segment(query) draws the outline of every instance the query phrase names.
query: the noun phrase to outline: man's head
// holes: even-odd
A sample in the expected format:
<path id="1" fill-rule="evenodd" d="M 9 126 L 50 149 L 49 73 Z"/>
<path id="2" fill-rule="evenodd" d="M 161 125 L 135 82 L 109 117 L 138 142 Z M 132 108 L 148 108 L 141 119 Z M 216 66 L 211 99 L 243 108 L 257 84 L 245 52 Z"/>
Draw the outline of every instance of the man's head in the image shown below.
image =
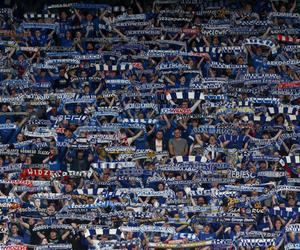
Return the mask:
<path id="1" fill-rule="evenodd" d="M 157 131 L 156 135 L 156 139 L 161 140 L 163 139 L 163 132 L 164 131 L 161 130 Z"/>
<path id="2" fill-rule="evenodd" d="M 55 240 L 57 237 L 57 232 L 55 230 L 51 230 L 50 233 L 50 239 Z"/>
<path id="3" fill-rule="evenodd" d="M 181 137 L 181 130 L 178 128 L 177 127 L 174 131 L 174 138 L 178 139 L 179 138 Z"/>

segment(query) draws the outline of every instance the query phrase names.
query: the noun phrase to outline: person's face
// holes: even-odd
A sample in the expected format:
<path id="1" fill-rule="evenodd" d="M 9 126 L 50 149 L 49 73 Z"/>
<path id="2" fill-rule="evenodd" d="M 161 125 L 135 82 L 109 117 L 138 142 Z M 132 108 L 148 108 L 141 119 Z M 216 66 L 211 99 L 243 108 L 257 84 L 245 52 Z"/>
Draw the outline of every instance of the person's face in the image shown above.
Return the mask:
<path id="1" fill-rule="evenodd" d="M 269 69 L 268 72 L 270 74 L 276 74 L 276 72 L 275 67 L 274 69 L 273 67 Z"/>
<path id="2" fill-rule="evenodd" d="M 47 212 L 50 214 L 54 214 L 55 212 L 55 207 L 51 205 L 47 208 Z"/>
<path id="3" fill-rule="evenodd" d="M 214 45 L 218 45 L 219 41 L 218 37 L 214 37 L 213 39 L 213 43 Z"/>
<path id="4" fill-rule="evenodd" d="M 66 33 L 66 38 L 71 38 L 71 33 L 72 32 L 68 31 Z"/>
<path id="5" fill-rule="evenodd" d="M 247 4 L 245 7 L 245 11 L 247 12 L 251 12 L 252 10 L 252 8 L 250 4 Z"/>
<path id="6" fill-rule="evenodd" d="M 270 139 L 268 134 L 263 134 L 262 137 L 264 139 Z"/>
<path id="7" fill-rule="evenodd" d="M 278 124 L 283 124 L 284 122 L 284 118 L 282 116 L 278 116 L 280 117 L 276 117 L 278 118 L 276 119 Z"/>
<path id="8" fill-rule="evenodd" d="M 66 12 L 63 11 L 60 16 L 62 20 L 66 20 L 67 16 Z"/>
<path id="9" fill-rule="evenodd" d="M 67 130 L 64 131 L 64 134 L 66 137 L 70 137 L 71 135 L 71 131 L 67 129 Z"/>
<path id="10" fill-rule="evenodd" d="M 210 228 L 207 224 L 204 228 L 204 232 L 207 233 L 209 233 L 210 229 Z"/>
<path id="11" fill-rule="evenodd" d="M 260 165 L 260 166 L 262 169 L 266 169 L 267 167 L 267 166 L 265 162 L 262 162 Z"/>
<path id="12" fill-rule="evenodd" d="M 54 156 L 56 153 L 55 149 L 53 148 L 51 148 L 50 151 L 50 155 Z"/>
<path id="13" fill-rule="evenodd" d="M 295 238 L 295 233 L 293 232 L 289 232 L 288 234 L 291 239 L 294 240 Z"/>
<path id="14" fill-rule="evenodd" d="M 93 17 L 91 14 L 88 14 L 87 17 L 86 17 L 89 22 L 92 21 Z"/>
<path id="15" fill-rule="evenodd" d="M 204 198 L 203 197 L 199 197 L 198 200 L 198 204 L 201 205 L 205 204 Z"/>
<path id="16" fill-rule="evenodd" d="M 211 136 L 209 139 L 209 143 L 212 145 L 215 145 L 216 144 L 216 140 L 215 137 Z"/>
<path id="17" fill-rule="evenodd" d="M 64 76 L 65 74 L 65 70 L 64 69 L 60 69 L 59 74 L 60 76 Z"/>
<path id="18" fill-rule="evenodd" d="M 227 69 L 225 70 L 226 74 L 226 75 L 231 76 L 232 72 L 232 69 Z"/>
<path id="19" fill-rule="evenodd" d="M 76 106 L 75 112 L 77 113 L 81 113 L 82 109 L 81 111 L 81 106 Z"/>
<path id="20" fill-rule="evenodd" d="M 22 62 L 23 60 L 24 62 L 24 56 L 23 55 L 19 55 L 18 57 L 18 61 Z"/>
<path id="21" fill-rule="evenodd" d="M 291 206 L 295 206 L 295 199 L 291 198 L 288 200 L 288 205 Z"/>
<path id="22" fill-rule="evenodd" d="M 3 105 L 2 108 L 2 112 L 7 112 L 8 110 L 8 106 L 7 105 Z"/>
<path id="23" fill-rule="evenodd" d="M 161 182 L 158 186 L 159 191 L 163 191 L 164 189 L 163 183 L 162 185 Z"/>
<path id="24" fill-rule="evenodd" d="M 174 133 L 174 137 L 176 138 L 180 138 L 181 137 L 181 133 L 180 130 L 175 130 Z"/>
<path id="25" fill-rule="evenodd" d="M 277 220 L 276 219 L 275 226 L 278 230 L 282 225 L 281 221 Z"/>
<path id="26" fill-rule="evenodd" d="M 26 159 L 26 155 L 25 154 L 21 154 L 20 156 L 20 160 L 24 162 Z"/>
<path id="27" fill-rule="evenodd" d="M 82 36 L 81 32 L 77 31 L 76 34 L 76 38 L 81 38 Z"/>
<path id="28" fill-rule="evenodd" d="M 240 232 L 241 230 L 241 229 L 240 225 L 236 224 L 238 225 L 235 225 L 234 229 L 236 232 Z"/>
<path id="29" fill-rule="evenodd" d="M 67 193 L 72 192 L 73 189 L 71 185 L 69 184 L 68 183 L 65 187 L 66 192 L 69 192 Z"/>
<path id="30" fill-rule="evenodd" d="M 38 37 L 41 35 L 40 31 L 38 30 L 35 32 L 35 36 Z"/>
<path id="31" fill-rule="evenodd" d="M 79 159 L 83 159 L 84 155 L 85 154 L 81 151 L 78 152 L 78 157 Z"/>
<path id="32" fill-rule="evenodd" d="M 192 123 L 192 127 L 194 127 L 194 128 L 198 126 L 198 121 L 197 120 L 193 120 Z"/>
<path id="33" fill-rule="evenodd" d="M 32 162 L 31 157 L 29 156 L 27 156 L 25 160 L 26 165 L 27 164 L 31 164 Z"/>
<path id="34" fill-rule="evenodd" d="M 231 58 L 229 54 L 226 54 L 225 56 L 225 60 L 226 62 L 230 62 Z"/>
<path id="35" fill-rule="evenodd" d="M 280 8 L 280 12 L 286 12 L 286 8 L 283 4 Z"/>
<path id="36" fill-rule="evenodd" d="M 188 102 L 183 102 L 182 104 L 182 108 L 188 108 Z"/>
<path id="37" fill-rule="evenodd" d="M 156 138 L 160 140 L 163 138 L 163 134 L 160 130 L 158 133 L 157 131 Z"/>
<path id="38" fill-rule="evenodd" d="M 255 68 L 252 66 L 250 66 L 249 69 L 249 73 L 255 73 Z"/>
<path id="39" fill-rule="evenodd" d="M 35 224 L 35 220 L 33 218 L 29 218 L 29 222 L 28 220 L 29 225 L 34 225 Z"/>
<path id="40" fill-rule="evenodd" d="M 180 79 L 180 83 L 184 84 L 186 81 L 186 79 L 183 75 Z"/>
<path id="41" fill-rule="evenodd" d="M 89 85 L 85 85 L 83 90 L 85 94 L 86 93 L 89 93 L 90 89 Z"/>
<path id="42" fill-rule="evenodd" d="M 256 50 L 256 54 L 258 55 L 262 55 L 262 50 L 259 46 Z"/>
<path id="43" fill-rule="evenodd" d="M 183 197 L 183 193 L 184 192 L 180 191 L 176 193 L 177 197 L 180 199 L 184 198 Z"/>
<path id="44" fill-rule="evenodd" d="M 138 119 L 144 119 L 144 113 L 139 113 L 138 115 Z"/>
<path id="45" fill-rule="evenodd" d="M 24 137 L 23 134 L 18 134 L 17 137 L 17 141 L 19 142 L 23 141 Z"/>
<path id="46" fill-rule="evenodd" d="M 93 161 L 94 157 L 92 154 L 89 154 L 88 157 L 88 161 L 91 162 Z"/>
<path id="47" fill-rule="evenodd" d="M 160 236 L 154 236 L 153 240 L 156 244 L 157 243 L 161 241 Z"/>
<path id="48" fill-rule="evenodd" d="M 12 232 L 13 234 L 17 234 L 18 233 L 18 229 L 16 225 L 13 225 L 12 228 Z"/>
<path id="49" fill-rule="evenodd" d="M 57 112 L 57 108 L 55 107 L 54 106 L 51 110 L 51 113 L 54 114 Z"/>
<path id="50" fill-rule="evenodd" d="M 243 58 L 241 56 L 238 60 L 238 64 L 243 64 L 244 62 Z"/>
<path id="51" fill-rule="evenodd" d="M 54 231 L 51 231 L 50 234 L 50 238 L 52 239 L 56 239 L 57 235 L 58 234 Z"/>
<path id="52" fill-rule="evenodd" d="M 93 50 L 93 45 L 90 43 L 87 44 L 87 49 L 89 50 Z"/>

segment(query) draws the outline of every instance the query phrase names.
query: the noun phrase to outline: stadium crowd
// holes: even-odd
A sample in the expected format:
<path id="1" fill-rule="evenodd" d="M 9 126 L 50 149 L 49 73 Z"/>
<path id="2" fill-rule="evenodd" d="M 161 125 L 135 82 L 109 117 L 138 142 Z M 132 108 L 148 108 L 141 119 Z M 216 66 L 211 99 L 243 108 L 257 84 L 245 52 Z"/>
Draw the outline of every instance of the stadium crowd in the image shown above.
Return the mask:
<path id="1" fill-rule="evenodd" d="M 41 13 L 25 13 L 21 19 L 14 14 L 14 8 L 0 8 L 0 176 L 0 249 L 81 249 L 149 249 L 239 249 L 243 250 L 276 249 L 300 249 L 300 195 L 300 136 L 299 132 L 300 62 L 300 15 L 297 1 L 244 1 L 156 0 L 148 3 L 134 0 L 127 6 L 112 6 L 104 4 L 70 3 L 45 6 Z"/>

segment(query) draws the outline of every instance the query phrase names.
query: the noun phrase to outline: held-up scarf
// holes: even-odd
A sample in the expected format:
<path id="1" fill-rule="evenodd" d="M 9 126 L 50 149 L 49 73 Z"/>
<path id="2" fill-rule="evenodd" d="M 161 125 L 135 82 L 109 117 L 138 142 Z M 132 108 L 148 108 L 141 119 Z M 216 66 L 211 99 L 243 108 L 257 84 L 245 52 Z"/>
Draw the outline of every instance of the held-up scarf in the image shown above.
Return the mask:
<path id="1" fill-rule="evenodd" d="M 277 49 L 275 44 L 270 40 L 265 40 L 258 38 L 249 38 L 243 41 L 243 46 L 248 45 L 253 45 L 266 46 L 270 48 L 272 53 L 272 54 L 276 54 L 277 53 Z"/>
<path id="2" fill-rule="evenodd" d="M 163 227 L 155 226 L 143 225 L 139 227 L 121 226 L 119 229 L 123 232 L 157 232 L 162 233 L 175 234 L 176 232 L 174 227 Z"/>
<path id="3" fill-rule="evenodd" d="M 298 13 L 282 12 L 270 12 L 268 18 L 276 17 L 283 18 L 295 18 L 300 19 L 300 14 Z"/>
<path id="4" fill-rule="evenodd" d="M 57 23 L 25 23 L 24 21 L 21 25 L 22 28 L 27 29 L 50 29 L 54 30 L 57 29 L 58 26 Z"/>
<path id="5" fill-rule="evenodd" d="M 30 13 L 26 13 L 23 15 L 25 19 L 56 19 L 59 17 L 55 14 L 42 14 Z"/>
<path id="6" fill-rule="evenodd" d="M 48 245 L 44 245 L 36 246 L 35 250 L 49 250 L 53 249 L 54 250 L 69 250 L 73 249 L 72 246 L 72 244 L 46 244 Z M 19 248 L 17 249 L 19 250 Z"/>
<path id="7" fill-rule="evenodd" d="M 141 246 L 141 242 L 140 239 L 131 239 L 133 240 L 117 241 L 100 241 L 98 245 L 99 249 L 117 249 L 115 248 L 122 249 L 128 249 L 133 246 L 137 246 L 139 250 Z"/>
<path id="8" fill-rule="evenodd" d="M 69 230 L 73 231 L 74 230 L 72 226 L 71 225 L 63 224 L 54 224 L 50 225 L 36 225 L 33 229 L 34 232 L 43 230 L 58 229 Z"/>
<path id="9" fill-rule="evenodd" d="M 167 249 L 177 249 L 192 248 L 208 246 L 214 245 L 217 246 L 229 246 L 232 244 L 232 240 L 228 239 L 214 239 L 216 240 L 201 241 L 189 243 L 171 244 L 173 243 L 161 243 L 163 242 L 158 243 L 150 242 L 148 245 L 149 247 Z"/>
<path id="10" fill-rule="evenodd" d="M 37 177 L 50 178 L 52 173 L 54 172 L 49 170 L 43 169 L 34 169 L 30 168 L 28 169 L 23 169 L 20 175 L 21 177 L 26 178 L 28 176 Z"/>
<path id="11" fill-rule="evenodd" d="M 67 176 L 69 177 L 73 177 L 82 178 L 80 177 L 90 178 L 93 172 L 94 171 L 91 170 L 87 171 L 69 171 L 65 172 L 57 171 L 52 173 L 50 177 L 51 177 L 51 180 L 58 178 L 62 178 Z"/>
<path id="12" fill-rule="evenodd" d="M 28 250 L 28 247 L 25 245 L 18 245 L 15 244 L 11 245 L 6 245 L 4 246 L 0 245 L 0 249 L 3 250 Z"/>
<path id="13" fill-rule="evenodd" d="M 244 246 L 248 246 L 253 247 L 257 246 L 258 247 L 262 247 L 275 246 L 275 239 L 242 239 L 238 240 L 238 245 L 239 247 Z"/>
<path id="14" fill-rule="evenodd" d="M 39 155 L 43 155 L 48 156 L 50 153 L 50 151 L 44 150 L 28 149 L 1 149 L 0 151 L 0 155 L 13 155 L 28 154 Z"/>
<path id="15" fill-rule="evenodd" d="M 300 43 L 300 39 L 295 37 L 282 35 L 283 34 L 278 34 L 276 37 L 278 41 L 282 42 L 293 43 Z"/>
<path id="16" fill-rule="evenodd" d="M 116 65 L 98 64 L 94 64 L 96 71 L 124 71 L 131 70 L 135 68 L 142 68 L 142 67 L 141 63 L 123 63 Z"/>

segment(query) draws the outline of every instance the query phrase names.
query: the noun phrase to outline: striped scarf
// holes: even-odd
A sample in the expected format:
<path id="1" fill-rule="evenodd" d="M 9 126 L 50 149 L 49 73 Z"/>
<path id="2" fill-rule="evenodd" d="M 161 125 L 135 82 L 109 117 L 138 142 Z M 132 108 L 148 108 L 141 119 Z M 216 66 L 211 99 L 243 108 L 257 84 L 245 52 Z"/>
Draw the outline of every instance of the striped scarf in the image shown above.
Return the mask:
<path id="1" fill-rule="evenodd" d="M 300 39 L 295 37 L 282 35 L 283 34 L 280 34 L 276 36 L 276 39 L 281 42 L 292 43 L 300 43 Z"/>

